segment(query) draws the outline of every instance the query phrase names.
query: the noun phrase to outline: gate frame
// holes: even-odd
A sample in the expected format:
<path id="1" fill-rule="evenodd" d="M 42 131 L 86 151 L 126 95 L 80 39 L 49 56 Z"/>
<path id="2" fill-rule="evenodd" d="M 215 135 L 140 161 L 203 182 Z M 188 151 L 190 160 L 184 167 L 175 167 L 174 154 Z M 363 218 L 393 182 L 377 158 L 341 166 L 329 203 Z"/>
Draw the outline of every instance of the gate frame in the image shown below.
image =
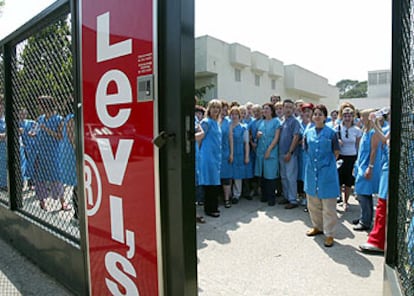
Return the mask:
<path id="1" fill-rule="evenodd" d="M 0 205 L 0 236 L 6 241 L 46 273 L 53 277 L 70 291 L 78 295 L 84 295 L 89 293 L 88 280 L 88 272 L 86 263 L 86 254 L 84 246 L 86 242 L 85 221 L 80 218 L 80 245 L 58 234 L 54 234 L 44 226 L 28 217 L 18 211 L 22 191 L 16 189 L 16 171 L 9 168 L 9 206 Z M 14 150 L 17 132 L 13 130 L 13 112 L 11 107 L 13 103 L 12 82 L 11 78 L 12 70 L 11 60 L 13 54 L 12 47 L 34 34 L 39 28 L 48 25 L 61 16 L 71 13 L 72 37 L 75 37 L 74 31 L 77 27 L 74 16 L 76 5 L 76 0 L 60 0 L 55 2 L 15 31 L 0 41 L 0 45 L 3 49 L 5 70 L 5 105 L 10 107 L 5 110 L 6 124 L 6 129 L 8 136 L 7 146 L 8 168 L 16 167 L 16 160 L 20 156 Z M 72 47 L 73 60 L 77 62 L 76 46 Z M 84 214 L 84 206 L 80 205 L 80 215 Z M 74 86 L 76 91 L 76 78 L 74 74 Z M 82 202 L 83 193 L 78 196 Z M 74 63 L 74 72 L 76 74 L 77 68 Z M 83 163 L 78 160 L 78 167 Z M 76 107 L 79 101 L 76 97 Z"/>

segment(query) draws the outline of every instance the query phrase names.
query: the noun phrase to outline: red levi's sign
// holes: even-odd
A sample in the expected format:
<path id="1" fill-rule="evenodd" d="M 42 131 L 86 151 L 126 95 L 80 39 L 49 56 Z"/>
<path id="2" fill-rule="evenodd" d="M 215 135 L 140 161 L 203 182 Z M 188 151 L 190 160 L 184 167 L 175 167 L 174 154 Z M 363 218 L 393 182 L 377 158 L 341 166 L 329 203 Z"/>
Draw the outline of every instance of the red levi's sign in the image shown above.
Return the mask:
<path id="1" fill-rule="evenodd" d="M 154 169 L 154 150 L 152 142 L 154 128 L 153 84 L 152 80 L 154 56 L 153 47 L 153 0 L 126 0 L 122 1 L 96 0 L 81 0 L 81 25 L 82 73 L 85 162 L 85 194 L 87 209 L 91 288 L 92 295 L 158 295 L 157 239 L 156 228 L 156 209 Z"/>

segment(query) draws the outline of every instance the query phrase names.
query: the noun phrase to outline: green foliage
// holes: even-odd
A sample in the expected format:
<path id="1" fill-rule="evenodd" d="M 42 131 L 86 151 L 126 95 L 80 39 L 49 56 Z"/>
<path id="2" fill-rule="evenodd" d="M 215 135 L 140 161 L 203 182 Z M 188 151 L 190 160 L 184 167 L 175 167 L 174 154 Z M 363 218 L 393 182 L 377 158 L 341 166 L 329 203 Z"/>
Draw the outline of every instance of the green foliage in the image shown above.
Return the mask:
<path id="1" fill-rule="evenodd" d="M 2 9 L 3 8 L 5 4 L 5 0 L 0 0 L 0 15 L 1 17 Z"/>
<path id="2" fill-rule="evenodd" d="M 27 106 L 38 97 L 42 95 L 49 95 L 55 97 L 58 101 L 62 101 L 73 93 L 71 38 L 71 33 L 68 22 L 65 17 L 28 38 L 27 42 L 22 46 L 23 50 L 17 56 L 17 79 L 19 82 L 16 90 L 16 96 L 23 106 Z"/>
<path id="3" fill-rule="evenodd" d="M 335 85 L 339 88 L 340 98 L 358 98 L 367 97 L 367 81 L 364 81 L 360 82 L 356 80 L 353 80 L 345 79 L 340 81 Z"/>
<path id="4" fill-rule="evenodd" d="M 214 88 L 215 85 L 213 84 L 209 84 L 195 89 L 195 96 L 201 101 L 203 101 L 203 99 L 206 93 L 209 89 Z"/>

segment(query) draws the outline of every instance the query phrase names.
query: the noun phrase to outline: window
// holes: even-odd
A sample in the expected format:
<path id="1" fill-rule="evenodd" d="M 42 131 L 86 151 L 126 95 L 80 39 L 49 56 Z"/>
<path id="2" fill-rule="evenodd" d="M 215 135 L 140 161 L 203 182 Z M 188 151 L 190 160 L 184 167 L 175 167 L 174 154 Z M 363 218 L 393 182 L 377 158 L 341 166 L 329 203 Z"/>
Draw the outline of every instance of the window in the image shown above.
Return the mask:
<path id="1" fill-rule="evenodd" d="M 272 90 L 276 90 L 276 80 L 275 79 L 271 79 L 271 88 Z"/>
<path id="2" fill-rule="evenodd" d="M 235 69 L 235 81 L 236 81 L 240 82 L 241 80 L 241 71 L 239 69 Z"/>
<path id="3" fill-rule="evenodd" d="M 378 84 L 387 84 L 387 73 L 385 72 L 381 73 L 379 73 L 378 76 Z"/>
<path id="4" fill-rule="evenodd" d="M 371 85 L 376 85 L 377 83 L 377 73 L 369 73 L 368 79 L 368 83 Z"/>
<path id="5" fill-rule="evenodd" d="M 260 86 L 260 76 L 256 74 L 255 75 L 255 84 L 256 86 Z"/>

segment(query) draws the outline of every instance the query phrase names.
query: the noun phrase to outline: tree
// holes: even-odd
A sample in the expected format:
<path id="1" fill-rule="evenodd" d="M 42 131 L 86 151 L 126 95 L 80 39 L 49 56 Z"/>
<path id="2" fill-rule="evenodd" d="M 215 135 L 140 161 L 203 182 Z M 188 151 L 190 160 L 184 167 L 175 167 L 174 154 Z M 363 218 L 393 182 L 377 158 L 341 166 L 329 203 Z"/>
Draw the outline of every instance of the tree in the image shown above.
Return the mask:
<path id="1" fill-rule="evenodd" d="M 350 98 L 367 97 L 367 81 L 364 81 L 360 82 L 356 80 L 344 79 L 340 81 L 335 86 L 339 88 L 340 98 Z"/>
<path id="2" fill-rule="evenodd" d="M 195 89 L 195 96 L 198 98 L 197 103 L 197 104 L 202 106 L 206 106 L 207 102 L 204 99 L 204 97 L 206 93 L 209 89 L 214 88 L 215 85 L 213 84 L 209 84 Z"/>
<path id="3" fill-rule="evenodd" d="M 2 12 L 2 8 L 3 8 L 5 4 L 5 0 L 0 0 L 0 16 Z"/>
<path id="4" fill-rule="evenodd" d="M 73 93 L 71 38 L 71 32 L 66 16 L 35 34 L 17 46 L 16 63 L 17 81 L 16 83 L 15 96 L 19 101 L 19 105 L 24 106 L 30 106 L 30 102 L 42 95 L 51 95 L 59 101 L 65 99 Z"/>

